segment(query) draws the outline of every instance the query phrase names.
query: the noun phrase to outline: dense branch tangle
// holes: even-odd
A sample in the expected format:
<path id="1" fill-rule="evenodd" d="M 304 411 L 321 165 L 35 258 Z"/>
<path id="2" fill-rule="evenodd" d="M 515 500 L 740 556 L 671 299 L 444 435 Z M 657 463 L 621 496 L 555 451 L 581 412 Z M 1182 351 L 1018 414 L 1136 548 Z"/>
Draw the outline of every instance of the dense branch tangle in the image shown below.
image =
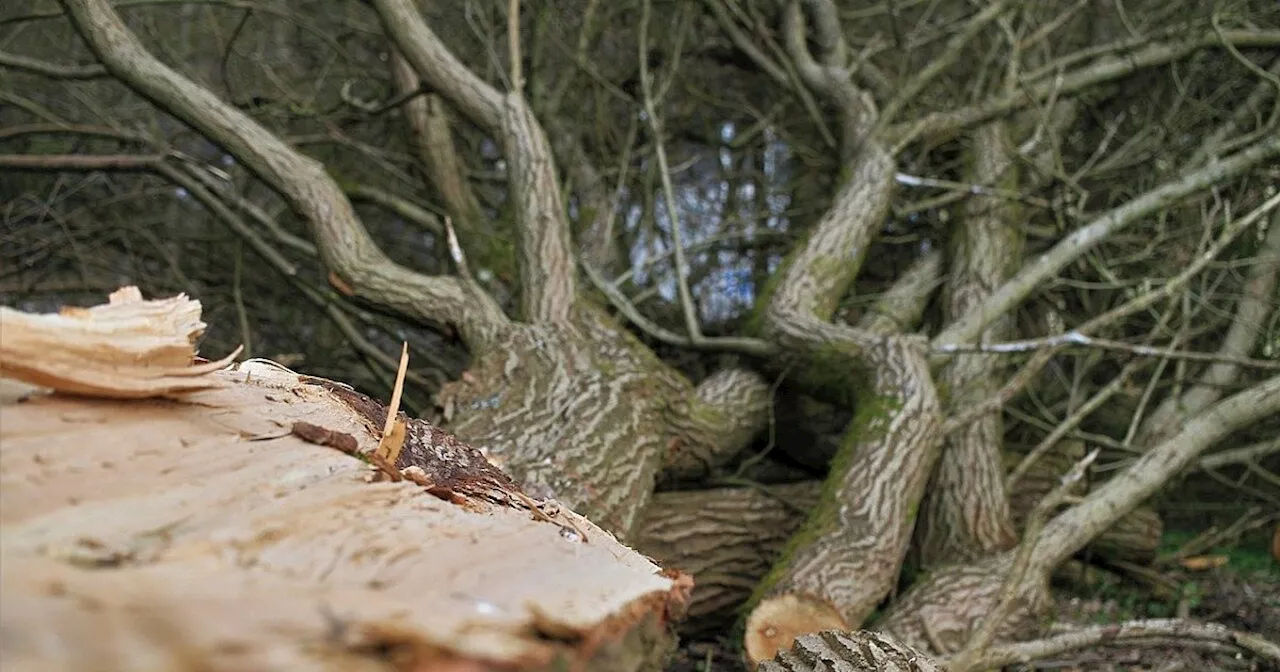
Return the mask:
<path id="1" fill-rule="evenodd" d="M 415 158 L 452 215 L 434 226 L 439 239 L 457 233 L 456 275 L 428 276 L 382 252 L 344 193 L 390 194 L 349 184 L 265 125 L 150 55 L 104 0 L 61 0 L 68 14 L 107 72 L 232 155 L 299 214 L 336 289 L 354 298 L 460 338 L 472 357 L 469 369 L 436 398 L 449 429 L 485 450 L 536 495 L 560 499 L 616 533 L 713 576 L 698 608 L 723 613 L 758 578 L 747 629 L 750 655 L 767 659 L 798 634 L 827 628 L 856 629 L 894 588 L 911 545 L 936 573 L 895 604 L 882 626 L 916 647 L 961 650 L 982 611 L 997 600 L 1023 511 L 1010 511 L 1001 413 L 1004 354 L 972 354 L 995 341 L 1014 340 L 1049 302 L 1054 277 L 1105 264 L 1119 235 L 1159 219 L 1161 232 L 1178 229 L 1179 205 L 1213 188 L 1238 211 L 1267 198 L 1251 180 L 1280 154 L 1275 126 L 1247 130 L 1258 113 L 1228 115 L 1232 128 L 1190 160 L 1149 161 L 1118 125 L 1087 150 L 1067 131 L 1090 135 L 1078 108 L 1108 115 L 1106 85 L 1227 42 L 1238 50 L 1277 46 L 1276 31 L 1238 28 L 1164 32 L 1062 54 L 1052 21 L 1037 25 L 1033 10 L 1005 0 L 943 7 L 945 20 L 887 5 L 883 34 L 858 42 L 831 0 L 705 3 L 734 49 L 796 100 L 756 111 L 750 133 L 782 133 L 772 140 L 837 175 L 828 204 L 795 203 L 758 219 L 785 216 L 797 241 L 758 290 L 743 337 L 703 336 L 694 273 L 695 254 L 673 250 L 679 336 L 622 287 L 596 282 L 638 327 L 666 345 L 746 354 L 746 367 L 720 365 L 696 386 L 632 334 L 579 283 L 571 227 L 575 208 L 591 275 L 657 239 L 704 236 L 707 216 L 684 203 L 701 167 L 682 159 L 701 120 L 687 102 L 716 104 L 673 62 L 716 51 L 715 44 L 669 47 L 653 13 L 642 12 L 645 38 L 616 51 L 630 59 L 606 75 L 607 60 L 590 57 L 610 4 L 587 1 L 577 50 L 557 43 L 547 8 L 495 2 L 448 25 L 446 3 L 377 0 L 352 10 L 355 29 L 383 41 L 399 100 L 367 115 L 403 108 L 421 150 Z M 682 483 L 721 475 L 769 423 L 772 391 L 766 375 L 851 413 L 824 485 L 780 491 L 809 510 L 803 524 L 739 490 L 706 507 L 709 516 L 742 515 L 739 526 L 715 524 L 730 552 L 704 552 L 677 528 L 710 493 L 660 493 L 649 508 L 655 483 Z M 1129 471 L 1024 543 L 1031 569 L 1015 586 L 1024 600 L 998 632 L 1017 633 L 1046 601 L 1049 571 L 1136 506 L 1179 464 L 1187 464 L 1231 406 L 1195 392 L 1181 399 L 1210 416 L 1181 417 L 1179 427 L 1138 432 L 1148 475 L 1135 486 Z M 466 255 L 489 257 L 478 231 L 493 241 L 508 224 L 518 300 L 509 309 L 466 271 Z M 1137 319 L 1181 295 L 1160 288 L 1103 322 L 1085 321 L 1079 333 L 1116 342 L 1149 332 Z M 944 206 L 899 209 L 898 174 L 936 176 L 931 185 L 976 185 L 966 194 L 948 194 L 959 221 L 942 220 Z M 84 157 L 75 170 L 151 169 L 178 184 L 187 173 L 165 173 L 177 154 L 136 157 Z M 495 177 L 449 154 L 477 137 L 494 141 L 505 160 Z M 100 77 L 97 66 L 60 66 L 6 55 L 3 64 L 54 77 Z M 1237 323 L 1264 323 L 1268 277 L 1259 270 Z M 1222 354 L 1245 362 L 1259 335 L 1240 326 Z M 869 311 L 845 321 L 848 298 L 870 286 L 884 293 Z M 1113 171 L 1128 161 L 1157 177 L 1114 188 Z M 799 529 L 785 545 L 777 528 L 753 541 L 742 520 Z M 1193 250 L 1213 257 L 1247 226 L 1228 222 L 1220 240 Z M 918 59 L 883 67 L 887 35 Z M 570 53 L 571 74 L 548 76 L 547 53 Z M 1120 293 L 1078 292 L 1099 313 Z M 604 92 L 597 101 L 573 100 L 586 80 Z M 778 190 L 775 173 L 750 183 L 756 194 Z M 660 183 L 667 230 L 649 211 Z M 211 199 L 200 199 L 229 226 L 245 228 Z M 276 266 L 305 274 L 311 261 L 280 258 Z M 306 254 L 309 243 L 275 236 L 289 252 Z M 1271 404 L 1268 382 L 1245 399 Z M 262 239 L 246 238 L 265 259 L 276 253 Z M 476 198 L 489 183 L 502 185 L 501 198 Z M 1048 183 L 1079 200 L 1040 196 Z M 615 84 L 632 70 L 640 71 L 639 87 Z M 622 160 L 591 163 L 616 144 Z M 809 133 L 785 117 L 794 102 Z M 647 280 L 650 290 L 673 280 L 659 271 Z M 751 259 L 763 281 L 772 258 Z M 793 193 L 824 184 L 808 174 Z M 1226 431 L 1255 420 L 1235 412 Z M 483 56 L 463 57 L 477 35 Z M 1054 364 L 1055 344 L 1034 366 Z M 942 276 L 940 310 L 929 307 Z M 578 103 L 591 114 L 574 120 L 571 108 Z"/>

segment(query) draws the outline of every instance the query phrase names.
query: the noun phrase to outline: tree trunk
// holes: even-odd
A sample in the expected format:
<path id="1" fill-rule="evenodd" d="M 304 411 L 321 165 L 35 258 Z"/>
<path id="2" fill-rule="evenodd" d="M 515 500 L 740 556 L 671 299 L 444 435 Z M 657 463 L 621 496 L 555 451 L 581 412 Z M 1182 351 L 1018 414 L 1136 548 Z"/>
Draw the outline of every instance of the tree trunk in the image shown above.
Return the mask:
<path id="1" fill-rule="evenodd" d="M 916 529 L 916 547 L 921 565 L 927 567 L 943 562 L 958 562 L 1010 548 L 1016 541 L 1002 464 L 1003 432 L 1002 412 L 994 410 L 948 436 Z M 974 195 L 965 204 L 952 243 L 949 277 L 944 290 L 948 319 L 957 319 L 982 302 L 1006 278 L 1021 256 L 1021 235 L 1017 223 L 1022 211 L 1009 199 Z M 980 127 L 972 136 L 970 183 L 1018 191 L 1019 182 L 1005 122 L 997 121 Z M 988 399 L 997 393 L 1000 356 L 976 354 L 950 360 L 941 372 L 939 383 L 945 391 L 947 408 L 952 414 L 974 400 Z M 1009 319 L 993 322 L 979 337 L 980 341 L 1002 341 L 1009 335 Z"/>
<path id="2" fill-rule="evenodd" d="M 681 623 L 681 632 L 691 635 L 721 633 L 729 628 L 735 615 L 779 556 L 786 541 L 800 526 L 818 499 L 820 484 L 815 481 L 756 488 L 748 487 L 679 492 L 663 492 L 656 494 L 645 511 L 635 537 L 635 548 L 669 568 L 675 568 L 694 576 L 696 581 L 686 620 Z"/>
<path id="3" fill-rule="evenodd" d="M 428 423 L 399 415 L 403 445 L 390 446 L 383 435 L 386 407 L 337 383 L 300 376 L 273 364 L 249 362 L 227 372 L 189 365 L 182 394 L 159 386 L 140 402 L 131 384 L 92 390 L 117 399 L 91 399 L 32 391 L 0 398 L 0 519 L 5 529 L 0 551 L 0 627 L 6 634 L 0 660 L 6 670 L 176 667 L 221 670 L 489 668 L 659 670 L 674 643 L 669 624 L 683 612 L 691 583 L 686 576 L 664 571 L 570 509 L 532 500 L 474 449 Z M 190 320 L 169 321 L 171 303 L 125 304 L 33 321 L 47 348 L 19 370 L 6 349 L 0 357 L 2 370 L 83 393 L 89 390 L 74 381 L 29 373 L 43 358 L 56 363 L 77 352 L 84 369 L 107 371 L 112 353 L 170 338 L 169 355 L 192 350 Z M 2 317 L 6 334 L 17 318 L 8 310 Z"/>

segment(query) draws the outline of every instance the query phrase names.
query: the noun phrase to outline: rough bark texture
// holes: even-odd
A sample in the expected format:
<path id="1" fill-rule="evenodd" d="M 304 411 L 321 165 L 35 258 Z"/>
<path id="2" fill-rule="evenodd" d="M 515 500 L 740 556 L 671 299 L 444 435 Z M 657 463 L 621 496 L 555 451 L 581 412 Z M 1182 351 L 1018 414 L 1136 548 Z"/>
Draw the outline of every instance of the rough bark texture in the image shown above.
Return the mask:
<path id="1" fill-rule="evenodd" d="M 688 400 L 675 400 L 670 418 L 673 435 L 667 447 L 663 469 L 663 480 L 683 480 L 699 478 L 728 463 L 763 430 L 768 426 L 772 401 L 771 387 L 760 375 L 747 369 L 729 368 L 716 372 L 700 383 Z"/>
<path id="2" fill-rule="evenodd" d="M 1017 539 L 1012 522 L 1002 463 L 1003 431 L 1002 413 L 996 409 L 948 436 L 915 532 L 921 566 L 929 567 L 942 562 L 960 562 L 1011 547 Z M 1021 211 L 1011 200 L 973 195 L 964 205 L 960 225 L 955 228 L 948 280 L 944 289 L 947 319 L 955 319 L 981 303 L 1007 276 L 1020 257 L 1022 236 L 1017 222 Z M 948 411 L 954 412 L 975 400 L 991 398 L 1001 386 L 997 378 L 1001 361 L 1000 355 L 972 354 L 949 361 L 940 374 L 939 385 L 944 388 Z M 969 182 L 1017 191 L 1018 178 L 1004 122 L 995 122 L 979 128 L 973 135 Z M 1009 334 L 1010 319 L 995 320 L 979 337 L 981 342 L 1005 340 Z"/>
<path id="3" fill-rule="evenodd" d="M 797 630 L 786 624 L 795 611 L 776 608 L 781 604 L 827 605 L 839 614 L 846 628 L 856 628 L 888 593 L 895 582 L 910 541 L 914 508 L 922 498 L 929 472 L 939 453 L 941 420 L 939 404 L 931 382 L 922 338 L 892 337 L 880 344 L 866 349 L 863 355 L 871 368 L 871 389 L 859 399 L 859 408 L 818 503 L 801 530 L 792 539 L 777 566 L 756 590 L 759 600 L 747 622 L 747 654 L 755 661 L 772 658 L 776 651 L 791 645 L 785 634 Z"/>
<path id="4" fill-rule="evenodd" d="M 1151 506 L 1143 505 L 1126 514 L 1089 544 L 1085 551 L 1088 556 L 1109 560 L 1121 560 L 1133 562 L 1146 562 L 1154 559 L 1162 537 L 1163 525 L 1158 513 Z M 1018 480 L 1010 492 L 1010 501 L 1015 528 L 1021 530 L 1025 526 L 1028 515 L 1039 501 L 1059 484 L 1061 478 L 1086 453 L 1084 443 L 1077 441 L 1062 441 L 1033 464 L 1023 477 Z M 1083 481 L 1072 487 L 1072 494 L 1083 496 L 1089 491 L 1089 484 Z M 1011 469 L 1021 459 L 1020 455 L 1006 454 L 1005 465 Z"/>
<path id="5" fill-rule="evenodd" d="M 684 378 L 664 364 L 624 328 L 595 308 L 581 307 L 572 325 L 520 325 L 495 349 L 479 354 L 461 379 L 446 385 L 438 396 L 450 429 L 472 445 L 482 448 L 536 497 L 553 497 L 590 517 L 622 538 L 628 536 L 650 497 L 660 468 L 673 446 L 693 445 L 688 437 L 716 437 L 716 449 L 731 453 L 743 449 L 752 432 L 725 429 L 731 418 L 741 417 L 760 407 L 763 396 L 737 393 L 740 390 L 720 390 L 731 395 L 719 398 L 707 395 L 709 389 L 718 389 L 714 381 L 737 377 L 732 374 L 712 379 L 713 385 L 698 392 Z"/>
<path id="6" fill-rule="evenodd" d="M 1018 605 L 996 634 L 1000 638 L 1010 638 L 1038 626 L 1037 620 L 1049 603 L 1048 579 L 1054 569 L 1155 493 L 1161 485 L 1188 466 L 1203 450 L 1239 428 L 1280 412 L 1280 377 L 1273 377 L 1222 401 L 1190 420 L 1180 433 L 1150 451 L 1077 504 L 1049 522 L 1034 542 L 1025 576 L 1014 588 Z M 877 626 L 909 644 L 926 650 L 934 640 L 950 650 L 966 642 L 972 629 L 997 601 L 1015 554 L 1010 550 L 972 565 L 953 565 L 936 570 L 917 583 L 891 606 Z"/>
<path id="7" fill-rule="evenodd" d="M 645 511 L 635 535 L 635 548 L 670 568 L 676 568 L 697 578 L 686 618 L 681 624 L 681 632 L 689 635 L 722 633 L 730 627 L 736 613 L 778 557 L 786 541 L 800 526 L 818 498 L 820 484 L 815 482 L 755 488 L 729 488 L 656 494 Z"/>
<path id="8" fill-rule="evenodd" d="M 876 624 L 875 629 L 889 634 L 909 646 L 939 654 L 950 654 L 961 650 L 982 620 L 997 605 L 1004 580 L 1013 564 L 1013 552 L 1007 551 L 970 564 L 947 565 L 929 573 L 895 601 Z M 1018 607 L 996 632 L 996 641 L 1022 639 L 1036 635 L 1041 628 L 1040 619 L 1047 611 L 1051 604 L 1047 575 L 1034 575 L 1024 581 L 1018 592 Z M 935 644 L 943 646 L 945 651 L 936 651 Z"/>
<path id="9" fill-rule="evenodd" d="M 790 649 L 779 652 L 775 660 L 763 662 L 757 669 L 761 672 L 941 672 L 942 668 L 919 651 L 878 633 L 864 631 L 852 632 L 826 632 L 800 637 Z"/>

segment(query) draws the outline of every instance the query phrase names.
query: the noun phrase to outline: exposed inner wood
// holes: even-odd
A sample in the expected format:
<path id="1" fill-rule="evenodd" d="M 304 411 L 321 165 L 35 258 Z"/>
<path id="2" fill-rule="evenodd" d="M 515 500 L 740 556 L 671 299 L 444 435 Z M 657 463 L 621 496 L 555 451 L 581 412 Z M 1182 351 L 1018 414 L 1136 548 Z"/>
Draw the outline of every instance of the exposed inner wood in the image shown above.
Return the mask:
<path id="1" fill-rule="evenodd" d="M 171 398 L 142 400 L 49 394 L 7 380 L 0 401 L 0 556 L 0 665 L 5 669 L 149 669 L 159 665 L 233 670 L 346 669 L 417 669 L 450 663 L 524 669 L 572 666 L 626 670 L 658 670 L 674 641 L 669 624 L 683 616 L 692 584 L 688 576 L 665 570 L 565 506 L 529 497 L 479 451 L 424 421 L 404 418 L 405 440 L 394 466 L 375 455 L 388 409 L 338 383 L 302 376 L 266 362 L 247 362 L 233 369 L 200 373 L 201 384 Z M 101 340 L 100 323 L 27 320 L 50 353 L 87 352 Z M 185 337 L 184 329 L 199 318 L 199 304 L 191 301 L 184 320 L 169 320 L 171 304 L 135 300 L 137 340 Z M 55 382 L 82 393 L 78 379 Z M 190 361 L 190 351 L 173 355 L 174 363 Z"/>

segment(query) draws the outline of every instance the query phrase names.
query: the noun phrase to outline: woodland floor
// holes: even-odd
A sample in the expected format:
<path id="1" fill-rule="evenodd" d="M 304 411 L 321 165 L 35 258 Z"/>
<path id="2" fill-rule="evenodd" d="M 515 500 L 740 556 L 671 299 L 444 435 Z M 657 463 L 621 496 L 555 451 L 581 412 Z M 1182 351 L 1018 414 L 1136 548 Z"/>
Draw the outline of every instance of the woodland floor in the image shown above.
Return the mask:
<path id="1" fill-rule="evenodd" d="M 1229 627 L 1259 634 L 1271 641 L 1280 643 L 1280 565 L 1268 555 L 1260 540 L 1229 549 L 1213 549 L 1231 558 L 1226 566 L 1205 572 L 1189 572 L 1180 568 L 1162 573 L 1165 578 L 1181 587 L 1182 600 L 1159 600 L 1139 587 L 1127 585 L 1107 586 L 1092 590 L 1066 589 L 1058 591 L 1054 623 L 1083 626 L 1118 622 L 1136 618 L 1164 618 L 1176 615 L 1180 601 L 1190 618 L 1220 623 Z M 1204 672 L 1217 671 L 1280 672 L 1280 668 L 1266 666 L 1231 654 L 1172 649 L 1167 647 L 1149 648 L 1117 646 L 1095 648 L 1039 662 L 1036 666 L 1015 666 L 1004 669 L 1010 672 L 1050 671 L 1061 672 Z M 732 637 L 719 641 L 686 641 L 668 672 L 734 672 L 745 669 Z"/>

